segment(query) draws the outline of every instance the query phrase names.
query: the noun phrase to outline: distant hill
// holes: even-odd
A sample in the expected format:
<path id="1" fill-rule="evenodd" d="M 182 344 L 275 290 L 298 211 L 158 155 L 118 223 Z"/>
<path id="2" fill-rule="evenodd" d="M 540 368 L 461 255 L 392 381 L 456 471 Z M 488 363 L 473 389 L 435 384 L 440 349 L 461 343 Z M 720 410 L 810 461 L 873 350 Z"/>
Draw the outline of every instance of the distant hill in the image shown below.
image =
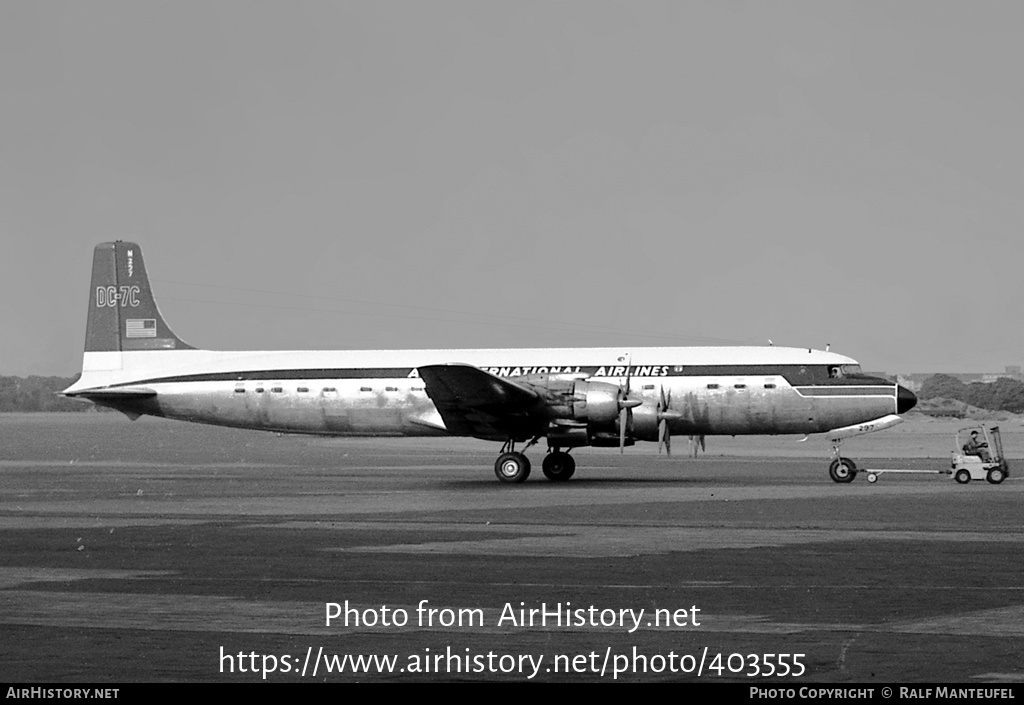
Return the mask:
<path id="1" fill-rule="evenodd" d="M 1001 377 L 989 383 L 982 382 L 964 383 L 952 375 L 937 374 L 925 379 L 917 395 L 922 402 L 935 399 L 955 400 L 969 406 L 995 411 L 1003 411 L 1018 414 L 1024 413 L 1024 382 L 1008 377 Z"/>
<path id="2" fill-rule="evenodd" d="M 925 400 L 921 400 L 911 413 L 918 413 L 933 417 L 945 417 L 990 422 L 1017 420 L 1021 419 L 1020 415 L 1004 410 L 996 410 L 980 408 L 958 400 L 944 397 L 936 397 Z"/>

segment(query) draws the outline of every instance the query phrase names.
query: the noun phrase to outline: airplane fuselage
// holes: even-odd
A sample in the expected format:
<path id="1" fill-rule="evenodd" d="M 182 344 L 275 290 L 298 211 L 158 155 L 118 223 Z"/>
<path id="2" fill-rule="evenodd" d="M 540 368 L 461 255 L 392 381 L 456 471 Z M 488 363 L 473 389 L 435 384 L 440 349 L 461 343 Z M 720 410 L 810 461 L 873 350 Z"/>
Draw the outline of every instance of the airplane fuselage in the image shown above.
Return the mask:
<path id="1" fill-rule="evenodd" d="M 899 412 L 899 387 L 888 380 L 859 374 L 854 360 L 834 353 L 775 347 L 661 348 L 633 348 L 357 351 L 226 352 L 191 350 L 92 353 L 91 369 L 102 369 L 106 389 L 143 387 L 157 393 L 150 397 L 119 401 L 118 406 L 137 413 L 219 425 L 275 431 L 333 435 L 437 435 L 449 432 L 425 389 L 418 367 L 459 361 L 499 377 L 539 385 L 548 380 L 565 383 L 581 380 L 625 387 L 628 378 L 630 397 L 643 402 L 632 411 L 630 439 L 657 441 L 657 404 L 664 394 L 671 398 L 671 409 L 680 415 L 668 421 L 671 434 L 780 434 L 817 433 Z M 536 421 L 547 428 L 560 419 L 556 410 Z M 155 375 L 149 357 L 160 355 L 160 373 Z M 90 387 L 87 375 L 68 392 Z M 567 440 L 562 446 L 584 445 Z"/>
<path id="2" fill-rule="evenodd" d="M 503 442 L 494 472 L 502 482 L 519 483 L 528 477 L 531 463 L 515 443 L 548 441 L 543 473 L 554 482 L 571 478 L 576 464 L 566 449 L 584 446 L 623 447 L 639 441 L 656 441 L 670 452 L 672 435 L 805 434 L 831 432 L 836 458 L 829 472 L 837 482 L 847 482 L 856 474 L 853 463 L 837 455 L 841 438 L 889 427 L 917 401 L 910 391 L 886 379 L 863 374 L 855 360 L 827 351 L 778 347 L 705 347 L 229 352 L 196 349 L 174 334 L 158 310 L 138 244 L 119 241 L 95 247 L 82 377 L 63 393 L 121 410 L 132 417 L 150 415 L 203 423 L 280 432 L 330 435 L 389 436 L 457 435 Z"/>

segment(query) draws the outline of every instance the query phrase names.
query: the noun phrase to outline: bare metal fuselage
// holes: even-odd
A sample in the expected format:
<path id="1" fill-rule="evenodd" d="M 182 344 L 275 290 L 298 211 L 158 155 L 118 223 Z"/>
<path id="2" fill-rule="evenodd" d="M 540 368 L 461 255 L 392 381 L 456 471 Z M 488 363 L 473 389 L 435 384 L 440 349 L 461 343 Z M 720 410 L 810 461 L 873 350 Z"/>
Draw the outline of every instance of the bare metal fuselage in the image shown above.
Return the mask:
<path id="1" fill-rule="evenodd" d="M 435 350 L 323 352 L 220 352 L 197 350 L 88 353 L 93 376 L 101 376 L 106 389 L 146 389 L 155 395 L 95 400 L 134 414 L 146 414 L 209 424 L 283 432 L 357 436 L 442 435 L 449 433 L 416 370 L 422 365 L 462 362 L 509 380 L 586 380 L 630 387 L 630 397 L 643 402 L 631 411 L 630 440 L 658 440 L 658 402 L 668 397 L 676 417 L 668 420 L 670 433 L 715 435 L 819 433 L 897 413 L 899 388 L 887 380 L 871 377 L 835 379 L 828 372 L 854 360 L 822 351 L 752 348 L 644 348 L 628 351 L 609 349 Z M 88 371 L 68 393 L 94 388 Z M 559 418 L 543 418 L 538 421 L 557 435 Z M 565 439 L 563 446 L 584 445 Z"/>
<path id="2" fill-rule="evenodd" d="M 504 483 L 522 483 L 530 474 L 530 461 L 514 444 L 546 439 L 549 448 L 541 467 L 550 481 L 567 481 L 575 471 L 575 462 L 566 449 L 584 446 L 623 447 L 639 441 L 655 441 L 668 452 L 672 435 L 830 433 L 836 457 L 829 471 L 835 482 L 849 482 L 856 474 L 854 463 L 838 455 L 838 444 L 843 438 L 891 426 L 917 401 L 911 392 L 885 379 L 864 375 L 855 360 L 827 351 L 778 347 L 703 347 L 352 351 L 330 352 L 221 352 L 197 349 L 172 332 L 156 305 L 139 245 L 117 240 L 95 246 L 82 377 L 63 393 L 121 410 L 130 416 L 151 415 L 217 425 L 293 433 L 364 436 L 458 435 L 503 442 L 494 473 Z"/>

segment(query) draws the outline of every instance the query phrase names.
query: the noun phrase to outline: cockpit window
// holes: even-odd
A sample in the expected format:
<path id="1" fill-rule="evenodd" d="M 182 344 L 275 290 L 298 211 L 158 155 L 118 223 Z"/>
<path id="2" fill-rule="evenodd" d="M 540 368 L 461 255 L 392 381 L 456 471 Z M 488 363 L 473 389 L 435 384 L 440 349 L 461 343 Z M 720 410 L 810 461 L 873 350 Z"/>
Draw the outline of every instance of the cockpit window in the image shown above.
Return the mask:
<path id="1" fill-rule="evenodd" d="M 829 378 L 834 379 L 839 379 L 847 377 L 863 376 L 860 364 L 845 364 L 843 365 L 833 365 L 828 367 Z"/>

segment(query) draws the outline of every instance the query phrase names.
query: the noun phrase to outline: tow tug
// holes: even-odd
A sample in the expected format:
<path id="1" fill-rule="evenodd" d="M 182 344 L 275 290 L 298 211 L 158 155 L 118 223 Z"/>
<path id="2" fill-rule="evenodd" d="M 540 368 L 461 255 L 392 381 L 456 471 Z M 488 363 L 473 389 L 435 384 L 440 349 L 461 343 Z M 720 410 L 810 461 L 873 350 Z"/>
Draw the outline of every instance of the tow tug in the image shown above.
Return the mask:
<path id="1" fill-rule="evenodd" d="M 960 484 L 967 484 L 973 480 L 985 480 L 992 484 L 999 484 L 1009 476 L 1009 466 L 1004 454 L 1000 431 L 998 427 L 988 427 L 982 424 L 959 428 L 955 435 L 955 448 L 952 454 L 950 469 L 934 470 L 890 469 L 868 469 L 868 482 L 875 483 L 882 473 L 916 474 L 941 474 L 950 475 Z"/>
<path id="2" fill-rule="evenodd" d="M 958 430 L 956 438 L 956 450 L 954 450 L 951 465 L 951 471 L 956 481 L 961 484 L 966 484 L 973 480 L 986 480 L 992 484 L 999 484 L 1009 475 L 1008 464 L 1004 455 L 999 427 L 988 428 L 983 425 Z M 961 434 L 965 434 L 964 438 L 972 437 L 980 431 L 985 440 L 974 444 L 970 440 L 961 446 Z"/>

